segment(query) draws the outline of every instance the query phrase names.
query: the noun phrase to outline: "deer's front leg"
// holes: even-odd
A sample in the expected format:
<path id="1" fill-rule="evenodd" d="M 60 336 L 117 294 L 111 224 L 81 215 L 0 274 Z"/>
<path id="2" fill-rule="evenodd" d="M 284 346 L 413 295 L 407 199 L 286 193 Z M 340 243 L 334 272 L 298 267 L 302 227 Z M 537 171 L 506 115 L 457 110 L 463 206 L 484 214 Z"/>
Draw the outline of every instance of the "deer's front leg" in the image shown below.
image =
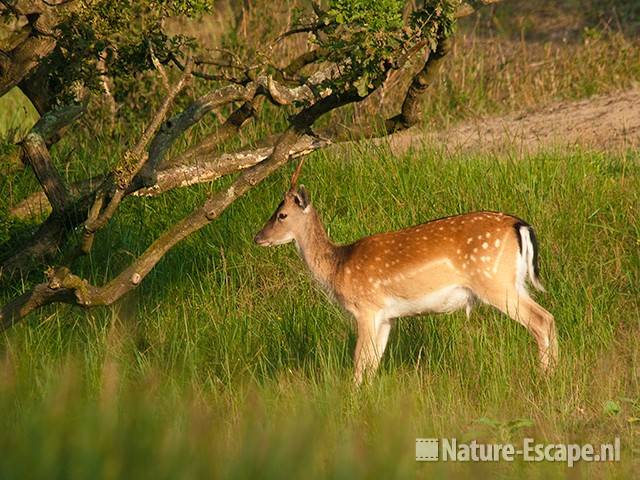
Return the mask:
<path id="1" fill-rule="evenodd" d="M 375 372 L 379 364 L 384 347 L 380 348 L 378 337 L 378 326 L 374 312 L 360 312 L 356 315 L 357 331 L 357 338 L 354 356 L 355 370 L 354 381 L 357 385 L 361 384 L 364 379 Z"/>

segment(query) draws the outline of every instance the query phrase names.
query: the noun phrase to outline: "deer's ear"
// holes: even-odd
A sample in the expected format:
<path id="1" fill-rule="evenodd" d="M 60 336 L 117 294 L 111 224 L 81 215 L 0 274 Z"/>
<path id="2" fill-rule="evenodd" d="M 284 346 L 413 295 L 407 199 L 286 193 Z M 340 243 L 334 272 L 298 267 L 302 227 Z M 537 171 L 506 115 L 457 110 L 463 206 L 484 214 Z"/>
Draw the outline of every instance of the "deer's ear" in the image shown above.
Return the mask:
<path id="1" fill-rule="evenodd" d="M 300 185 L 296 192 L 294 194 L 294 201 L 301 209 L 306 210 L 310 203 L 310 198 L 309 194 L 304 186 L 305 185 Z"/>

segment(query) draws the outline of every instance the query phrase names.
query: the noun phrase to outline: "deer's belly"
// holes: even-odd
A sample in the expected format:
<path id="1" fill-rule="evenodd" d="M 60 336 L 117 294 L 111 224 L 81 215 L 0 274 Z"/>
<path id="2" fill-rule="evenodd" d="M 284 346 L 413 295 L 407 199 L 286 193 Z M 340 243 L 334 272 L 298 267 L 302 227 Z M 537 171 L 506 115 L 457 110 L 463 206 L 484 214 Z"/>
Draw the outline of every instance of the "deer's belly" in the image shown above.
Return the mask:
<path id="1" fill-rule="evenodd" d="M 473 295 L 467 288 L 459 286 L 451 286 L 430 293 L 421 297 L 413 298 L 387 297 L 384 302 L 383 313 L 386 318 L 394 318 L 431 312 L 440 313 L 451 312 L 466 307 L 472 300 Z"/>

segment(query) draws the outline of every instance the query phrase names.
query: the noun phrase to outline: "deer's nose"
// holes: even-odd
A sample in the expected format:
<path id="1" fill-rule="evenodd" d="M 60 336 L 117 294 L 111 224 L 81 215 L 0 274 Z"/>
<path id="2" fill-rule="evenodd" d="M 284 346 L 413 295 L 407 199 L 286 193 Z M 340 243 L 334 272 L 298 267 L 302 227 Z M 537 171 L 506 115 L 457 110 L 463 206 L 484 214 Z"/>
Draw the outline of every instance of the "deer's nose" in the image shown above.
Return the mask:
<path id="1" fill-rule="evenodd" d="M 258 245 L 263 246 L 267 246 L 268 244 L 269 243 L 265 240 L 263 235 L 262 232 L 258 232 L 255 236 L 254 238 L 254 242 Z"/>

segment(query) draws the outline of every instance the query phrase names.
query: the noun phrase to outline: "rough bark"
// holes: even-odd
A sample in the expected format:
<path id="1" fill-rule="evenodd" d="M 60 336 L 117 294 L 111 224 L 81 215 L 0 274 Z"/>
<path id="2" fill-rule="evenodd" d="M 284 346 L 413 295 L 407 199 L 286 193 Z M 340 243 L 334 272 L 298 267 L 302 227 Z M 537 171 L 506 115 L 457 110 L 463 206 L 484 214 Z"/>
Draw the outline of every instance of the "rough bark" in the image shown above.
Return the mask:
<path id="1" fill-rule="evenodd" d="M 6 60 L 2 69 L 0 79 L 0 96 L 4 95 L 12 88 L 16 86 L 24 79 L 38 66 L 42 59 L 51 53 L 56 43 L 53 37 L 37 35 L 30 37 L 11 52 L 11 57 Z"/>
<path id="2" fill-rule="evenodd" d="M 70 196 L 67 186 L 53 164 L 46 142 L 58 133 L 57 132 L 71 123 L 81 115 L 84 110 L 84 104 L 73 104 L 47 113 L 40 119 L 23 140 L 22 145 L 24 160 L 32 169 L 55 212 L 62 214 L 70 200 Z"/>
<path id="3" fill-rule="evenodd" d="M 427 54 L 428 56 L 422 69 L 414 76 L 403 101 L 400 113 L 385 122 L 386 135 L 414 126 L 421 121 L 424 101 L 424 96 L 435 79 L 442 66 L 443 60 L 450 48 L 450 40 L 444 39 L 439 42 L 435 51 Z"/>
<path id="4" fill-rule="evenodd" d="M 23 29 L 28 33 L 23 40 L 9 52 L 2 52 L 0 66 L 0 97 L 23 81 L 37 69 L 42 59 L 50 54 L 55 47 L 56 43 L 54 31 L 64 7 L 38 0 L 33 1 L 2 1 L 0 4 L 17 19 L 27 19 L 28 25 Z"/>
<path id="5" fill-rule="evenodd" d="M 52 100 L 47 82 L 48 72 L 48 66 L 44 63 L 40 63 L 32 72 L 17 84 L 20 89 L 33 105 L 40 116 L 44 115 L 52 108 Z"/>

